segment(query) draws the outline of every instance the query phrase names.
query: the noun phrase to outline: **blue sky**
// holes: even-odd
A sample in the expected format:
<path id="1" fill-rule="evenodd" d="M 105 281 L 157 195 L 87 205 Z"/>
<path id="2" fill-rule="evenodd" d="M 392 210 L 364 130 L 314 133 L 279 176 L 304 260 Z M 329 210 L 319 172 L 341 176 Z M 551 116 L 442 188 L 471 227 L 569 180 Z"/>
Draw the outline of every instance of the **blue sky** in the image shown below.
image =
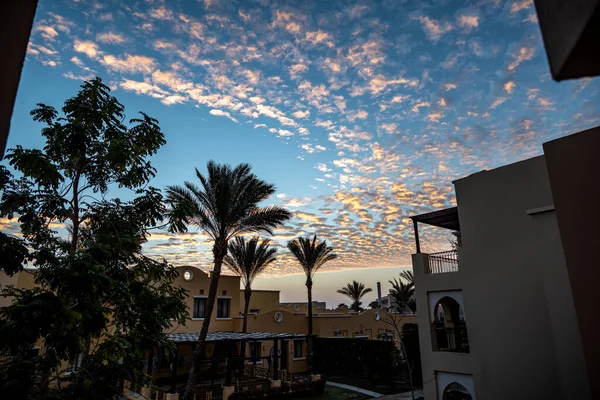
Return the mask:
<path id="1" fill-rule="evenodd" d="M 376 278 L 386 281 L 397 273 L 397 267 L 409 265 L 414 240 L 408 216 L 455 204 L 452 179 L 540 154 L 543 142 L 600 124 L 600 86 L 597 78 L 557 83 L 551 79 L 532 1 L 312 1 L 245 1 L 211 0 L 107 2 L 40 0 L 7 145 L 41 146 L 40 127 L 31 121 L 28 112 L 39 102 L 58 106 L 77 91 L 80 81 L 97 75 L 110 84 L 130 118 L 140 109 L 159 120 L 168 143 L 153 160 L 159 172 L 152 185 L 160 187 L 193 179 L 193 167 L 203 168 L 209 159 L 229 163 L 250 162 L 259 176 L 277 185 L 278 191 L 272 203 L 286 205 L 296 213 L 292 222 L 278 231 L 275 240 L 282 244 L 296 235 L 317 233 L 332 242 L 341 258 L 330 269 L 346 271 L 327 274 L 327 285 L 342 287 L 349 279 L 348 271 L 377 267 L 373 282 L 365 281 L 374 288 Z M 210 259 L 204 235 L 195 232 L 181 236 L 157 233 L 146 247 L 147 253 L 164 257 L 178 265 L 191 264 L 206 268 Z M 301 278 L 280 278 L 299 271 L 285 254 L 270 273 L 275 282 L 290 282 L 288 299 L 303 291 Z M 447 247 L 447 233 L 425 229 L 424 251 Z M 334 302 L 342 299 L 323 289 L 320 296 Z"/>

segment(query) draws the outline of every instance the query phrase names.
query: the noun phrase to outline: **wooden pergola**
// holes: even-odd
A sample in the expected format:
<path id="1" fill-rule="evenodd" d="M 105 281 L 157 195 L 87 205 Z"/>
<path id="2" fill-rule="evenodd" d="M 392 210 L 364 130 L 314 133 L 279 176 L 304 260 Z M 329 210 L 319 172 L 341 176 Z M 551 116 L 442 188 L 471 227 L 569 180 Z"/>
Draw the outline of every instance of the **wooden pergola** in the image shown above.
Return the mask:
<path id="1" fill-rule="evenodd" d="M 418 222 L 429 225 L 460 232 L 460 225 L 457 206 L 445 209 L 439 210 L 410 217 L 413 221 L 416 246 L 416 253 L 421 253 L 418 229 Z"/>
<path id="2" fill-rule="evenodd" d="M 215 344 L 215 350 L 218 344 L 226 353 L 222 354 L 218 357 L 214 355 L 208 362 L 215 364 L 222 363 L 226 364 L 225 381 L 225 385 L 231 385 L 233 374 L 233 368 L 237 361 L 241 361 L 239 375 L 243 375 L 244 366 L 248 360 L 254 366 L 261 361 L 266 360 L 269 365 L 268 375 L 274 380 L 279 379 L 280 372 L 279 367 L 282 356 L 282 342 L 286 340 L 296 340 L 301 339 L 308 340 L 311 336 L 303 334 L 286 333 L 252 332 L 245 333 L 239 332 L 209 332 L 206 339 L 207 344 Z M 175 351 L 170 355 L 171 363 L 170 391 L 173 393 L 177 391 L 178 371 L 178 362 L 180 354 L 180 347 L 186 345 L 191 345 L 193 348 L 197 342 L 200 334 L 196 332 L 194 333 L 177 333 L 169 334 L 170 339 L 177 345 Z M 273 341 L 273 352 L 265 356 L 246 357 L 243 353 L 247 343 L 259 343 L 265 341 Z M 154 352 L 151 352 L 148 364 L 148 373 L 152 376 L 152 368 Z M 236 356 L 234 353 L 237 344 L 240 344 L 240 354 Z"/>

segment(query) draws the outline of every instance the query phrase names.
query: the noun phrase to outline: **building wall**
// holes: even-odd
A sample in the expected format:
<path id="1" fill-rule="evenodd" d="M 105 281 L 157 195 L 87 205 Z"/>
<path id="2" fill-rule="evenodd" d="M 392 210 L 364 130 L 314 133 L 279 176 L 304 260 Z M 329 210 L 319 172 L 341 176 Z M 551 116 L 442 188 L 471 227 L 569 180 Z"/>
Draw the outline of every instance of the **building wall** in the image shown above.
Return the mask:
<path id="1" fill-rule="evenodd" d="M 227 297 L 231 298 L 230 309 L 230 317 L 226 319 L 217 319 L 216 302 L 211 319 L 210 331 L 229 331 L 238 330 L 241 325 L 238 318 L 242 312 L 240 308 L 240 286 L 239 277 L 233 276 L 222 275 L 219 280 L 217 297 Z M 191 318 L 193 315 L 194 296 L 208 296 L 210 282 L 210 278 L 208 274 L 197 268 L 193 267 L 182 266 L 177 268 L 179 274 L 174 283 L 188 290 L 189 294 L 186 301 Z M 190 332 L 200 332 L 203 323 L 203 319 L 189 319 L 185 326 L 176 326 L 174 331 L 175 333 Z M 191 281 L 184 281 L 183 276 L 185 270 L 193 271 L 193 277 Z"/>
<path id="2" fill-rule="evenodd" d="M 334 338 L 336 330 L 340 333 L 337 337 L 364 337 L 368 339 L 378 339 L 381 333 L 392 332 L 392 328 L 383 321 L 384 310 L 368 310 L 360 314 L 348 314 L 348 310 L 324 310 L 313 307 L 313 334 Z M 308 330 L 307 305 L 300 305 L 300 312 L 295 312 L 292 304 L 286 307 L 279 307 L 279 291 L 254 291 L 251 300 L 251 308 L 261 308 L 260 314 L 248 316 L 248 332 L 264 332 L 305 334 Z M 204 297 L 208 296 L 210 281 L 209 275 L 201 270 L 193 267 L 183 266 L 177 268 L 179 275 L 173 283 L 186 289 L 189 295 L 186 300 L 190 317 L 186 325 L 173 326 L 172 333 L 200 332 L 203 323 L 203 319 L 193 319 L 194 296 Z M 243 319 L 243 292 L 240 288 L 240 281 L 238 276 L 221 276 L 217 292 L 219 297 L 231 297 L 229 318 L 217 319 L 216 305 L 211 320 L 210 331 L 241 331 Z M 294 348 L 293 341 L 287 341 L 288 361 L 288 372 L 303 372 L 307 370 L 307 343 L 302 344 L 304 357 L 294 359 Z M 20 288 L 32 288 L 34 274 L 24 271 L 9 277 L 0 271 L 0 285 L 13 284 Z M 416 315 L 401 316 L 399 327 L 406 323 L 416 323 Z M 262 344 L 262 356 L 268 355 L 274 342 L 265 340 Z M 194 274 L 190 282 L 183 278 L 185 271 L 190 271 Z M 10 300 L 0 297 L 0 306 L 9 304 Z M 155 377 L 160 377 L 169 371 L 154 371 Z M 206 352 L 212 351 L 210 345 Z M 380 318 L 374 316 L 379 312 Z"/>
<path id="3" fill-rule="evenodd" d="M 600 316 L 600 285 L 595 250 L 600 249 L 600 236 L 597 231 L 600 224 L 600 212 L 598 212 L 598 199 L 600 195 L 599 175 L 600 167 L 599 149 L 600 145 L 600 126 L 586 131 L 545 143 L 544 150 L 563 249 L 566 261 L 568 277 L 564 280 L 570 282 L 573 295 L 580 334 L 586 359 L 588 375 L 594 398 L 600 398 L 600 343 L 597 339 Z"/>
<path id="4" fill-rule="evenodd" d="M 473 374 L 477 396 L 486 399 L 519 399 L 542 398 L 565 399 L 590 399 L 590 392 L 581 384 L 581 376 L 585 376 L 581 344 L 574 319 L 574 303 L 566 277 L 565 263 L 556 218 L 553 211 L 537 213 L 533 210 L 551 206 L 553 202 L 544 157 L 541 156 L 486 172 L 481 172 L 455 182 L 462 239 L 460 254 L 460 271 L 470 349 L 470 371 L 455 371 Z"/>
<path id="5" fill-rule="evenodd" d="M 277 309 L 279 308 L 280 291 L 276 290 L 253 290 L 250 302 L 249 310 L 257 309 L 261 312 Z M 240 290 L 240 311 L 243 312 L 245 299 L 244 298 L 244 290 Z"/>
<path id="6" fill-rule="evenodd" d="M 35 286 L 34 279 L 34 275 L 30 270 L 26 269 L 13 275 L 12 277 L 7 275 L 4 271 L 0 271 L 0 290 L 4 289 L 7 286 L 11 285 L 21 289 L 31 289 Z M 6 297 L 0 296 L 0 307 L 4 307 L 10 305 L 12 301 L 12 297 Z"/>

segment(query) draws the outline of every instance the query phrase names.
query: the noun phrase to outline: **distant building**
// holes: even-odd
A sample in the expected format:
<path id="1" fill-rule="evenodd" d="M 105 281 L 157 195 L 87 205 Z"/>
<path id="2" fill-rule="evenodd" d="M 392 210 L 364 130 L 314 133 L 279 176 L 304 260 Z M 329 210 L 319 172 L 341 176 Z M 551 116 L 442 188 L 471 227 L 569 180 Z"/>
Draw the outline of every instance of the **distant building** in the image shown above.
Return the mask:
<path id="1" fill-rule="evenodd" d="M 308 302 L 280 303 L 280 290 L 253 290 L 249 308 L 248 333 L 283 333 L 307 335 L 308 330 Z M 384 321 L 382 310 L 370 310 L 360 313 L 351 313 L 347 310 L 326 310 L 326 302 L 313 301 L 313 333 L 320 337 L 353 338 L 380 340 L 393 340 L 395 332 Z M 174 283 L 188 290 L 187 302 L 190 318 L 185 326 L 176 326 L 168 331 L 178 337 L 196 337 L 200 331 L 204 320 L 206 301 L 209 292 L 210 280 L 209 274 L 197 268 L 183 266 L 177 268 L 179 275 Z M 219 282 L 217 300 L 211 319 L 210 332 L 214 332 L 216 337 L 221 333 L 241 332 L 242 328 L 244 303 L 244 290 L 240 290 L 240 278 L 236 276 L 221 275 Z M 280 341 L 281 357 L 280 369 L 290 372 L 305 372 L 307 368 L 307 346 L 306 339 Z M 9 277 L 0 270 L 0 287 L 9 284 L 19 288 L 33 288 L 35 270 L 26 270 Z M 274 346 L 273 340 L 257 340 L 246 348 L 247 357 L 266 357 Z M 163 369 L 153 369 L 153 378 L 170 376 L 167 363 Z M 192 346 L 180 348 L 180 356 L 191 361 Z M 411 315 L 403 319 L 402 323 L 416 323 L 416 317 Z M 11 298 L 0 297 L 0 307 L 10 304 Z M 185 375 L 187 364 L 179 369 L 179 374 Z"/>
<path id="2" fill-rule="evenodd" d="M 286 308 L 290 307 L 293 309 L 297 308 L 302 307 L 306 309 L 308 304 L 308 302 L 284 302 L 279 304 L 281 305 L 279 306 Z M 325 310 L 327 309 L 326 302 L 312 301 L 312 306 L 314 309 L 321 310 Z M 299 310 L 294 310 L 297 311 Z"/>
<path id="3" fill-rule="evenodd" d="M 545 155 L 465 177 L 454 182 L 458 206 L 412 217 L 414 222 L 417 253 L 412 258 L 415 284 L 425 399 L 458 399 L 515 400 L 540 399 L 566 400 L 598 398 L 600 356 L 597 330 L 600 305 L 599 274 L 594 250 L 599 248 L 600 236 L 593 221 L 598 217 L 600 127 L 547 143 L 544 147 Z M 420 251 L 418 224 L 426 224 L 455 231 L 459 240 L 459 249 L 438 253 L 427 254 Z"/>

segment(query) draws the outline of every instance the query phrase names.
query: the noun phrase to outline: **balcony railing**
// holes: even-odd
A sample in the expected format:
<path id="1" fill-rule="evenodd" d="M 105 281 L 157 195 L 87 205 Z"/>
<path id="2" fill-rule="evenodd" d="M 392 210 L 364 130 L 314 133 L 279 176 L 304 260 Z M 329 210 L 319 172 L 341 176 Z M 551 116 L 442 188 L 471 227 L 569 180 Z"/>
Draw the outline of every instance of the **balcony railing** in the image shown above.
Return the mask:
<path id="1" fill-rule="evenodd" d="M 450 251 L 440 252 L 436 253 L 432 253 L 428 255 L 429 263 L 429 274 L 445 273 L 450 272 L 455 272 L 459 270 L 458 252 L 455 249 Z"/>
<path id="2" fill-rule="evenodd" d="M 435 336 L 434 351 L 460 352 L 465 353 L 469 353 L 469 344 L 466 326 L 464 322 L 457 322 L 452 328 L 443 326 L 443 323 L 437 322 L 432 323 L 432 331 Z"/>

